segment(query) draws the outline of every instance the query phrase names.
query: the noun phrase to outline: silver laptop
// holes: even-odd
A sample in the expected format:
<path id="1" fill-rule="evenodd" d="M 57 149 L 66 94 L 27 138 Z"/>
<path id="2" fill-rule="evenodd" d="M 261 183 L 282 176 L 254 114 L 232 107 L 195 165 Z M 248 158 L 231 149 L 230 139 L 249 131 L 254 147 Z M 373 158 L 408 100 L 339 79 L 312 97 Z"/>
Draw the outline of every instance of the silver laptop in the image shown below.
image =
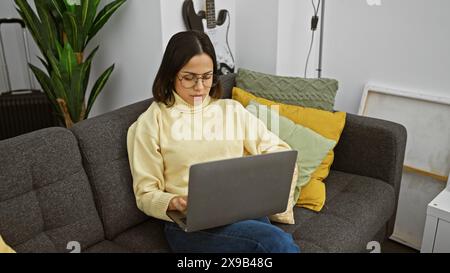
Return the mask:
<path id="1" fill-rule="evenodd" d="M 297 155 L 297 150 L 285 151 L 209 162 L 192 165 L 189 173 L 188 208 L 186 212 L 170 211 L 166 214 L 186 232 L 191 232 L 226 225 L 244 220 L 254 219 L 286 211 Z"/>

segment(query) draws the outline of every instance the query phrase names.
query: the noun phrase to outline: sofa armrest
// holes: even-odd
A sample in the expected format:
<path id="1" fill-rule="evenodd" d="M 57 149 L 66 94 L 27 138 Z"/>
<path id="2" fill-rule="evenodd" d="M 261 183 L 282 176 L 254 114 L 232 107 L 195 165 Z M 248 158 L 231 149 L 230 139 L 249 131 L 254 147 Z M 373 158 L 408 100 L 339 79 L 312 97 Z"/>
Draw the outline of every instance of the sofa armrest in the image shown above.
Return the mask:
<path id="1" fill-rule="evenodd" d="M 395 193 L 395 208 L 397 208 L 398 199 L 403 167 L 407 136 L 406 128 L 402 125 L 393 122 L 367 117 L 347 114 L 346 124 L 338 144 L 335 148 L 335 157 L 332 169 L 349 173 L 376 178 L 381 180 L 393 186 Z M 388 225 L 388 235 L 392 234 L 395 218 L 396 210 Z"/>
<path id="2" fill-rule="evenodd" d="M 400 186 L 400 182 L 403 166 L 407 134 L 404 126 L 393 122 L 367 117 L 347 114 L 346 124 L 343 131 L 339 142 L 335 148 L 335 158 L 332 169 L 349 173 L 376 178 L 382 180 L 391 185 L 397 190 Z"/>

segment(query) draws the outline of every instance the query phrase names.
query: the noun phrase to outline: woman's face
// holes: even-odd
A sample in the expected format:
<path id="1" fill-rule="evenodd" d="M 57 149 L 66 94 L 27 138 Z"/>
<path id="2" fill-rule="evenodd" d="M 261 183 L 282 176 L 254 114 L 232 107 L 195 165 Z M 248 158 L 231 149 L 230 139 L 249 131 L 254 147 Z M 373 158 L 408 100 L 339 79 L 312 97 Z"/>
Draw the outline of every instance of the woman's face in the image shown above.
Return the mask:
<path id="1" fill-rule="evenodd" d="M 209 95 L 213 81 L 213 62 L 210 56 L 205 53 L 202 53 L 191 58 L 187 64 L 177 73 L 175 80 L 175 90 L 177 93 L 183 100 L 192 105 L 201 104 L 207 95 Z"/>

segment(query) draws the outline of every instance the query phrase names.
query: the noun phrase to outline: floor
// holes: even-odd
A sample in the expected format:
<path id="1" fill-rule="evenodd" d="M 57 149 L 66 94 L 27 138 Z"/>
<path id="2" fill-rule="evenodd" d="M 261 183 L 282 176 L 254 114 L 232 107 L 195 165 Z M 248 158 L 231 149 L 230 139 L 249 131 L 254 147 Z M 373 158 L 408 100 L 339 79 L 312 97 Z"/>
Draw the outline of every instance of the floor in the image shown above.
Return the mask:
<path id="1" fill-rule="evenodd" d="M 384 253 L 419 253 L 419 251 L 417 250 L 404 245 L 396 242 L 392 240 L 387 239 L 382 245 L 381 248 L 381 252 Z"/>

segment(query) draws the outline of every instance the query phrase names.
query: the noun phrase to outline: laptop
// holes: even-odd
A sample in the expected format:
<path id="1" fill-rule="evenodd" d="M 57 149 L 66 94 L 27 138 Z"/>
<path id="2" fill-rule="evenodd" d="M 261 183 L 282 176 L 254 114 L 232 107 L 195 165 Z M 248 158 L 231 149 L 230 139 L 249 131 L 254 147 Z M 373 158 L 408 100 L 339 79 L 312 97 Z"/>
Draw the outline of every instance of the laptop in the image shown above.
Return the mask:
<path id="1" fill-rule="evenodd" d="M 284 151 L 208 162 L 191 165 L 189 175 L 188 202 L 187 212 L 168 211 L 167 215 L 186 232 L 192 232 L 226 225 L 245 220 L 254 219 L 286 211 L 295 166 L 297 158 L 297 150 Z"/>

